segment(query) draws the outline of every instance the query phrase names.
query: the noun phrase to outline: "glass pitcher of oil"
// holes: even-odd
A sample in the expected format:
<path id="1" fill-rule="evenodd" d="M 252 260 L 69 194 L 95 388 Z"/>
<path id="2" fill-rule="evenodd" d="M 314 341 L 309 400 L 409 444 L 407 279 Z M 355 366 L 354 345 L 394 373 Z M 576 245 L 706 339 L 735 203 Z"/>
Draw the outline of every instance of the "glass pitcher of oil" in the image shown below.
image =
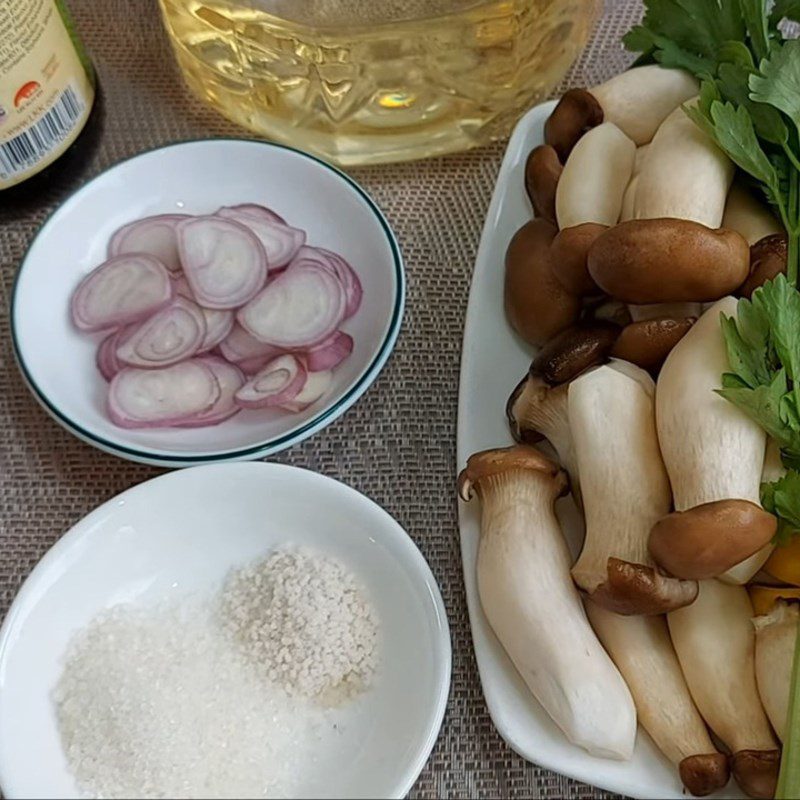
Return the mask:
<path id="1" fill-rule="evenodd" d="M 299 147 L 345 166 L 412 159 L 466 149 L 505 135 L 521 113 L 544 96 L 561 78 L 586 42 L 601 0 L 230 0 L 160 0 L 165 23 L 179 64 L 191 89 L 229 118 L 260 135 Z"/>

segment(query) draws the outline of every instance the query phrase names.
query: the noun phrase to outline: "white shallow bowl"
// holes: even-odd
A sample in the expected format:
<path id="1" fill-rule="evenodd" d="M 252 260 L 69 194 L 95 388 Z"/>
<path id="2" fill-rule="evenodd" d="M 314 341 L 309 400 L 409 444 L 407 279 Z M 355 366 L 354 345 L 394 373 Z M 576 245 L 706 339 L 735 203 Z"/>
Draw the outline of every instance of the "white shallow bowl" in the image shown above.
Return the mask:
<path id="1" fill-rule="evenodd" d="M 349 409 L 372 383 L 388 359 L 399 332 L 404 308 L 405 286 L 403 266 L 398 244 L 383 214 L 367 194 L 348 176 L 317 158 L 281 145 L 246 140 L 212 139 L 169 145 L 121 162 L 83 186 L 50 217 L 32 243 L 20 267 L 12 300 L 12 335 L 16 356 L 28 386 L 45 409 L 62 425 L 83 440 L 107 452 L 142 463 L 171 466 L 262 458 L 310 437 Z M 104 260 L 110 237 L 121 225 L 144 216 L 163 213 L 212 213 L 221 206 L 249 202 L 265 204 L 308 233 L 308 243 L 339 252 L 354 266 L 365 290 L 360 311 L 342 326 L 355 339 L 354 353 L 335 371 L 333 387 L 323 399 L 298 415 L 274 410 L 244 411 L 214 428 L 124 430 L 112 424 L 105 412 L 107 385 L 95 367 L 95 352 L 100 335 L 88 335 L 75 330 L 69 318 L 69 297 L 81 278 Z"/>
<path id="2" fill-rule="evenodd" d="M 460 470 L 473 452 L 513 444 L 504 413 L 508 396 L 528 370 L 532 354 L 530 348 L 516 336 L 505 318 L 503 307 L 503 258 L 509 242 L 516 230 L 534 215 L 524 189 L 524 165 L 531 148 L 543 142 L 543 125 L 555 105 L 552 101 L 534 108 L 521 119 L 512 135 L 503 161 L 483 231 L 471 285 L 463 343 L 458 416 L 457 466 Z M 461 545 L 466 590 L 475 653 L 488 709 L 498 732 L 511 747 L 524 758 L 565 775 L 613 792 L 640 798 L 686 798 L 676 768 L 664 758 L 640 726 L 633 758 L 628 763 L 596 758 L 569 742 L 533 697 L 490 628 L 481 608 L 476 582 L 476 562 L 480 528 L 479 500 L 467 504 L 459 502 Z M 557 510 L 574 555 L 582 538 L 582 521 L 571 499 L 559 501 Z M 744 798 L 732 780 L 726 788 L 711 797 Z"/>
<path id="3" fill-rule="evenodd" d="M 215 591 L 228 571 L 283 546 L 307 546 L 339 560 L 363 582 L 380 619 L 381 665 L 376 682 L 350 726 L 347 757 L 325 766 L 325 752 L 309 766 L 297 793 L 307 796 L 348 797 L 404 797 L 427 760 L 441 726 L 450 684 L 451 652 L 447 616 L 437 584 L 422 555 L 399 524 L 371 500 L 337 481 L 300 469 L 271 463 L 213 465 L 169 473 L 123 492 L 82 519 L 45 555 L 22 587 L 0 632 L 0 787 L 7 798 L 80 797 L 63 755 L 50 694 L 59 677 L 68 639 L 101 611 L 119 603 L 150 604 L 186 593 Z"/>

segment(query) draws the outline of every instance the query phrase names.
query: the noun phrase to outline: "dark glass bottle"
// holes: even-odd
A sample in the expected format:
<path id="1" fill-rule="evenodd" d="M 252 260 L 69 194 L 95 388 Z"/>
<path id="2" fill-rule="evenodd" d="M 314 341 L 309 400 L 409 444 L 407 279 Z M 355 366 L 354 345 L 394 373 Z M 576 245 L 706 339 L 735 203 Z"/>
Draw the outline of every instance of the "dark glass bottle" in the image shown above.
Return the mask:
<path id="1" fill-rule="evenodd" d="M 97 143 L 100 114 L 94 70 L 76 35 L 71 21 L 61 0 L 5 0 L 0 6 L 0 204 L 5 205 L 7 200 L 22 202 L 34 192 L 87 160 L 87 152 Z"/>

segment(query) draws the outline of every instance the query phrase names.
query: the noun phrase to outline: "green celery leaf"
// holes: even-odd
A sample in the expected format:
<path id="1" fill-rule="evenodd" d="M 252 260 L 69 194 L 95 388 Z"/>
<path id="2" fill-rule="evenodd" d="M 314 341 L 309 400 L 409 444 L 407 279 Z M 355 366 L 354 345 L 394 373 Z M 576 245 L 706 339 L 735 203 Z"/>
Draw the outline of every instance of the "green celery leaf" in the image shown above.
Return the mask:
<path id="1" fill-rule="evenodd" d="M 800 471 L 800 453 L 793 453 L 783 449 L 781 453 L 783 465 L 788 469 Z"/>
<path id="2" fill-rule="evenodd" d="M 764 58 L 768 55 L 770 47 L 769 20 L 764 0 L 738 0 L 741 15 L 746 27 L 755 55 L 759 60 Z"/>
<path id="3" fill-rule="evenodd" d="M 759 64 L 759 74 L 752 75 L 749 80 L 752 100 L 769 105 L 786 114 L 800 132 L 800 40 L 786 40 L 780 45 L 774 46 L 771 55 Z"/>
<path id="4" fill-rule="evenodd" d="M 766 362 L 768 335 L 765 335 L 760 346 L 756 338 L 760 338 L 761 330 L 746 324 L 744 314 L 745 309 L 751 311 L 752 307 L 748 300 L 740 300 L 738 319 L 722 315 L 721 322 L 729 361 L 731 369 L 736 376 L 747 387 L 754 388 L 760 385 L 769 385 L 771 381 L 771 372 Z M 723 383 L 724 388 L 737 388 L 731 384 L 727 386 Z"/>
<path id="5" fill-rule="evenodd" d="M 734 373 L 724 373 L 722 376 L 722 389 L 743 389 L 754 388 L 738 375 Z"/>
<path id="6" fill-rule="evenodd" d="M 774 28 L 784 18 L 792 20 L 800 20 L 800 0 L 776 0 L 770 14 L 770 20 Z"/>
<path id="7" fill-rule="evenodd" d="M 724 388 L 717 390 L 718 394 L 733 403 L 778 441 L 781 447 L 793 452 L 800 453 L 800 431 L 788 428 L 781 416 L 781 402 L 787 391 L 787 381 L 785 371 L 780 369 L 769 386 L 761 385 L 755 388 Z"/>
<path id="8" fill-rule="evenodd" d="M 741 63 L 730 61 L 724 61 L 718 65 L 717 74 L 717 86 L 722 98 L 746 109 L 752 118 L 758 136 L 774 144 L 783 145 L 788 139 L 788 128 L 781 113 L 771 106 L 751 101 L 748 86 L 749 76 L 755 73 L 755 69 Z M 749 56 L 750 51 L 741 43 L 740 43 Z"/>
<path id="9" fill-rule="evenodd" d="M 800 409 L 798 409 L 797 400 L 794 394 L 786 394 L 782 399 L 780 404 L 779 413 L 782 421 L 789 427 L 795 430 L 800 430 Z"/>
<path id="10" fill-rule="evenodd" d="M 777 515 L 796 528 L 800 528 L 800 472 L 790 470 L 780 479 L 771 483 L 762 485 L 762 503 L 767 510 Z M 766 492 L 768 506 L 763 499 Z"/>
<path id="11" fill-rule="evenodd" d="M 742 41 L 747 33 L 738 3 L 731 0 L 645 0 L 645 14 L 641 24 L 622 40 L 628 49 L 653 55 L 656 61 L 665 65 L 685 68 L 697 75 L 712 74 L 716 63 L 716 51 L 726 41 Z"/>
<path id="12" fill-rule="evenodd" d="M 740 168 L 777 192 L 778 188 L 778 177 L 774 167 L 759 143 L 752 119 L 744 107 L 735 108 L 733 104 L 716 101 L 711 104 L 710 112 L 714 129 L 714 137 L 719 145 Z"/>
<path id="13" fill-rule="evenodd" d="M 800 292 L 790 285 L 785 275 L 780 274 L 774 279 L 767 282 L 753 293 L 751 301 L 754 310 L 758 310 L 760 318 L 769 320 L 770 342 L 791 381 L 800 380 Z"/>

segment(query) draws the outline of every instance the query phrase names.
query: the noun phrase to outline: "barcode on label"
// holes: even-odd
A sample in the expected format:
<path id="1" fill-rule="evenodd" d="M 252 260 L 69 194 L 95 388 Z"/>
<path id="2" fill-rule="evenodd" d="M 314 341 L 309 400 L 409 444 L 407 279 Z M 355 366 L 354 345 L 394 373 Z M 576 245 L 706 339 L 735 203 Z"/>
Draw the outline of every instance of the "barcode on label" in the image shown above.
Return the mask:
<path id="1" fill-rule="evenodd" d="M 27 170 L 49 154 L 74 128 L 75 124 L 83 112 L 85 107 L 80 97 L 72 87 L 68 86 L 45 115 L 27 130 L 19 134 L 7 142 L 0 145 L 0 178 L 6 179 Z"/>

